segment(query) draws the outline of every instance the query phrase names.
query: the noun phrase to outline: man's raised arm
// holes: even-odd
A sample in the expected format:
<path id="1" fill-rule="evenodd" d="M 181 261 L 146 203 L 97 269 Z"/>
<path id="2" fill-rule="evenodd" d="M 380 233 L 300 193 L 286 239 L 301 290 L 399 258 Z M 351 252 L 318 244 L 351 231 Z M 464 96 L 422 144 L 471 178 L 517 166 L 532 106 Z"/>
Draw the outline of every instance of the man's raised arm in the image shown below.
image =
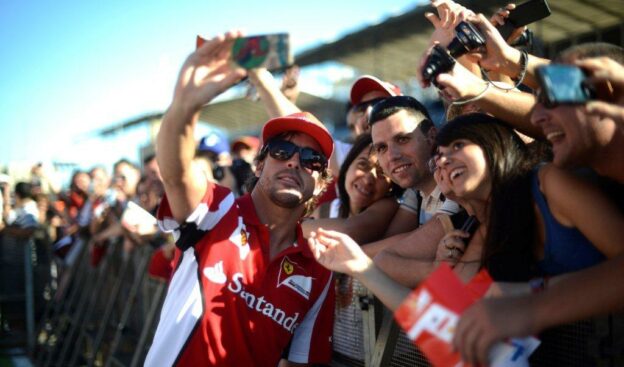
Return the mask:
<path id="1" fill-rule="evenodd" d="M 201 173 L 193 169 L 192 163 L 195 151 L 194 131 L 201 107 L 231 86 L 245 75 L 244 69 L 235 69 L 229 62 L 232 43 L 234 39 L 241 36 L 240 32 L 232 32 L 210 39 L 188 57 L 181 69 L 175 89 L 173 100 L 165 115 L 157 138 L 156 155 L 170 206 L 177 223 L 182 223 L 192 212 L 199 203 L 206 191 L 207 181 Z"/>

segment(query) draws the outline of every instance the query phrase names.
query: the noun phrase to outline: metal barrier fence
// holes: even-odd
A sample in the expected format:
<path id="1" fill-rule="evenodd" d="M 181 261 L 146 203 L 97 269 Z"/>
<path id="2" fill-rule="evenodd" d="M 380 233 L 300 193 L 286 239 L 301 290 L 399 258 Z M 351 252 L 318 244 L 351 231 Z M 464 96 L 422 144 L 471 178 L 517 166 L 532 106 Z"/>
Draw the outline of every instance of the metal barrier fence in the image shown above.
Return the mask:
<path id="1" fill-rule="evenodd" d="M 343 281 L 339 279 L 337 285 L 337 310 L 344 309 L 361 311 L 361 316 L 351 316 L 352 320 L 363 319 L 362 324 L 370 327 L 361 329 L 361 338 L 352 334 L 340 332 L 334 334 L 334 344 L 342 347 L 334 351 L 335 356 L 332 366 L 400 367 L 417 366 L 430 366 L 427 360 L 399 328 L 394 321 L 393 314 L 370 295 L 362 297 L 362 290 L 353 293 L 350 304 L 346 306 L 339 296 Z M 585 367 L 590 366 L 613 367 L 624 366 L 624 313 L 616 313 L 550 329 L 539 335 L 541 344 L 529 360 L 530 366 L 543 367 L 561 366 L 572 367 Z M 362 344 L 354 347 L 351 352 L 344 353 L 341 349 L 346 345 L 352 345 L 362 339 Z M 352 352 L 361 349 L 365 350 L 361 358 L 354 361 L 350 356 Z M 334 331 L 348 329 L 357 332 L 353 325 L 334 326 Z M 348 321 L 338 310 L 336 319 L 337 323 Z"/>
<path id="2" fill-rule="evenodd" d="M 53 299 L 47 303 L 40 323 L 35 351 L 33 358 L 36 366 L 74 366 L 79 365 L 96 366 L 135 366 L 142 365 L 156 327 L 156 321 L 166 292 L 166 283 L 152 278 L 146 275 L 152 248 L 148 244 L 136 248 L 130 253 L 125 252 L 121 241 L 109 243 L 106 253 L 99 265 L 95 267 L 90 264 L 88 239 L 80 238 L 73 245 L 78 253 L 75 262 L 66 265 L 59 274 L 59 285 Z"/>
<path id="3" fill-rule="evenodd" d="M 73 245 L 73 261 L 60 266 L 58 278 L 50 281 L 58 284 L 56 291 L 40 312 L 40 328 L 35 332 L 35 313 L 37 297 L 33 280 L 34 245 L 32 239 L 12 244 L 0 243 L 0 255 L 4 287 L 0 296 L 0 319 L 4 323 L 17 309 L 21 314 L 21 323 L 24 329 L 20 340 L 27 348 L 36 366 L 137 366 L 142 364 L 152 339 L 160 309 L 166 293 L 166 283 L 146 275 L 152 247 L 148 245 L 137 247 L 130 253 L 124 252 L 122 242 L 111 242 L 101 263 L 96 268 L 90 265 L 88 238 L 80 238 Z M 337 277 L 337 292 L 336 323 L 334 329 L 334 358 L 330 366 L 429 366 L 427 360 L 397 327 L 392 315 L 360 284 L 342 275 Z M 624 316 L 619 314 L 594 319 L 552 329 L 541 335 L 542 345 L 531 359 L 531 366 L 624 366 Z M 23 261 L 16 272 L 16 262 L 7 262 L 10 256 L 16 257 L 16 250 Z M 12 277 L 6 278 L 6 273 L 13 273 Z"/>
<path id="4" fill-rule="evenodd" d="M 24 345 L 30 354 L 34 350 L 35 340 L 35 312 L 33 258 L 33 253 L 35 249 L 33 238 L 21 239 L 2 236 L 0 243 L 0 267 L 2 271 L 0 275 L 1 282 L 0 293 L 0 347 L 14 347 Z"/>

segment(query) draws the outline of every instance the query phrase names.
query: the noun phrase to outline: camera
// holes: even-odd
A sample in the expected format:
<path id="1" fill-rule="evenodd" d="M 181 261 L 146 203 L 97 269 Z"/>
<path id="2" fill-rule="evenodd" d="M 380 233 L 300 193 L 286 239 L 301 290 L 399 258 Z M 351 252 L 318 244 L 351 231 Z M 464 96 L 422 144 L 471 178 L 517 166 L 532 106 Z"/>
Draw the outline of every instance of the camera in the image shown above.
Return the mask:
<path id="1" fill-rule="evenodd" d="M 422 71 L 423 80 L 436 84 L 435 77 L 441 73 L 450 71 L 455 64 L 455 60 L 443 47 L 439 45 L 435 45 L 432 50 Z"/>
<path id="2" fill-rule="evenodd" d="M 225 169 L 224 167 L 219 165 L 214 162 L 213 161 L 213 166 L 212 171 L 213 177 L 215 180 L 220 182 L 225 176 Z"/>
<path id="3" fill-rule="evenodd" d="M 456 33 L 456 37 L 451 42 L 448 47 L 448 51 L 452 57 L 457 58 L 467 53 L 477 49 L 485 45 L 486 41 L 485 38 L 477 27 L 470 23 L 463 21 L 457 25 L 455 29 Z"/>
<path id="4" fill-rule="evenodd" d="M 477 49 L 485 45 L 486 40 L 477 27 L 470 23 L 463 21 L 457 25 L 455 29 L 456 33 L 456 37 L 450 43 L 447 50 L 436 44 L 426 62 L 422 72 L 423 80 L 430 82 L 435 81 L 435 77 L 441 73 L 449 72 L 455 64 L 455 59 L 467 53 Z"/>
<path id="5" fill-rule="evenodd" d="M 533 32 L 529 29 L 527 27 L 522 33 L 511 45 L 513 47 L 524 47 L 524 48 L 529 50 L 533 48 L 534 40 L 534 36 Z"/>

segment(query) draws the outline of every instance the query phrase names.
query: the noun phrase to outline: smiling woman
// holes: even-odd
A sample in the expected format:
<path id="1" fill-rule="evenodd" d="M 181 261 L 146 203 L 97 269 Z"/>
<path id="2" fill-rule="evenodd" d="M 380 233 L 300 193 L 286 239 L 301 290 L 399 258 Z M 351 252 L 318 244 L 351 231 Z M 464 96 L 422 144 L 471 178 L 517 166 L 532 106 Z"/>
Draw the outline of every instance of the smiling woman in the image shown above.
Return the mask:
<path id="1" fill-rule="evenodd" d="M 484 114 L 468 114 L 452 120 L 440 130 L 437 136 L 435 153 L 432 161 L 436 180 L 446 194 L 460 202 L 470 214 L 476 215 L 482 227 L 466 246 L 462 240 L 467 234 L 456 231 L 451 232 L 440 241 L 437 260 L 461 265 L 457 270 L 465 278 L 469 278 L 481 267 L 486 267 L 496 281 L 526 281 L 535 276 L 552 276 L 582 269 L 622 252 L 623 246 L 615 239 L 622 234 L 616 223 L 622 219 L 611 203 L 597 190 L 570 173 L 546 164 L 538 164 L 541 157 L 534 156 L 514 131 L 502 121 Z M 593 212 L 591 216 L 585 214 L 588 210 Z"/>
<path id="2" fill-rule="evenodd" d="M 435 153 L 432 160 L 437 170 L 435 176 L 446 195 L 456 199 L 464 206 L 471 215 L 475 215 L 481 224 L 481 228 L 470 242 L 469 251 L 464 245 L 460 235 L 454 232 L 450 233 L 441 241 L 438 253 L 445 256 L 453 249 L 458 248 L 457 256 L 453 259 L 437 259 L 443 261 L 465 261 L 487 267 L 495 278 L 503 277 L 529 278 L 532 270 L 532 251 L 525 245 L 532 242 L 530 231 L 525 230 L 533 227 L 533 221 L 530 187 L 525 184 L 533 166 L 539 160 L 529 156 L 527 147 L 511 128 L 496 118 L 483 114 L 470 114 L 456 118 L 443 127 L 437 135 Z M 509 236 L 502 242 L 498 225 L 492 226 L 493 222 L 504 224 Z M 465 277 L 470 278 L 480 266 L 461 266 L 467 267 Z M 502 213 L 495 209 L 502 200 L 506 206 L 515 210 L 506 210 Z M 497 269 L 511 269 L 507 275 Z M 465 257 L 460 256 L 466 250 Z M 493 256 L 496 262 L 489 258 Z"/>
<path id="3" fill-rule="evenodd" d="M 338 190 L 339 200 L 333 205 L 339 205 L 338 216 L 344 218 L 360 212 L 378 200 L 392 193 L 396 193 L 399 188 L 396 184 L 392 183 L 389 178 L 385 175 L 379 166 L 375 154 L 371 151 L 372 139 L 370 134 L 364 133 L 357 138 L 352 148 L 346 157 L 338 176 Z"/>

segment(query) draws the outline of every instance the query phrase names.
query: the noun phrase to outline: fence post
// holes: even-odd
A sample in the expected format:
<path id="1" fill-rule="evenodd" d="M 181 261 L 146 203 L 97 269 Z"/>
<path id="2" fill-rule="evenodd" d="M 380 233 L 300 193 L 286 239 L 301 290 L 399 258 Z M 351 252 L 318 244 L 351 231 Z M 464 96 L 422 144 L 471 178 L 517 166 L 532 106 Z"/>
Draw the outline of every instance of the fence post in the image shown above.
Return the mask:
<path id="1" fill-rule="evenodd" d="M 34 351 L 35 335 L 34 304 L 34 280 L 32 262 L 33 241 L 32 237 L 25 240 L 24 251 L 24 261 L 25 283 L 25 306 L 26 328 L 26 342 L 28 355 L 32 356 Z"/>

